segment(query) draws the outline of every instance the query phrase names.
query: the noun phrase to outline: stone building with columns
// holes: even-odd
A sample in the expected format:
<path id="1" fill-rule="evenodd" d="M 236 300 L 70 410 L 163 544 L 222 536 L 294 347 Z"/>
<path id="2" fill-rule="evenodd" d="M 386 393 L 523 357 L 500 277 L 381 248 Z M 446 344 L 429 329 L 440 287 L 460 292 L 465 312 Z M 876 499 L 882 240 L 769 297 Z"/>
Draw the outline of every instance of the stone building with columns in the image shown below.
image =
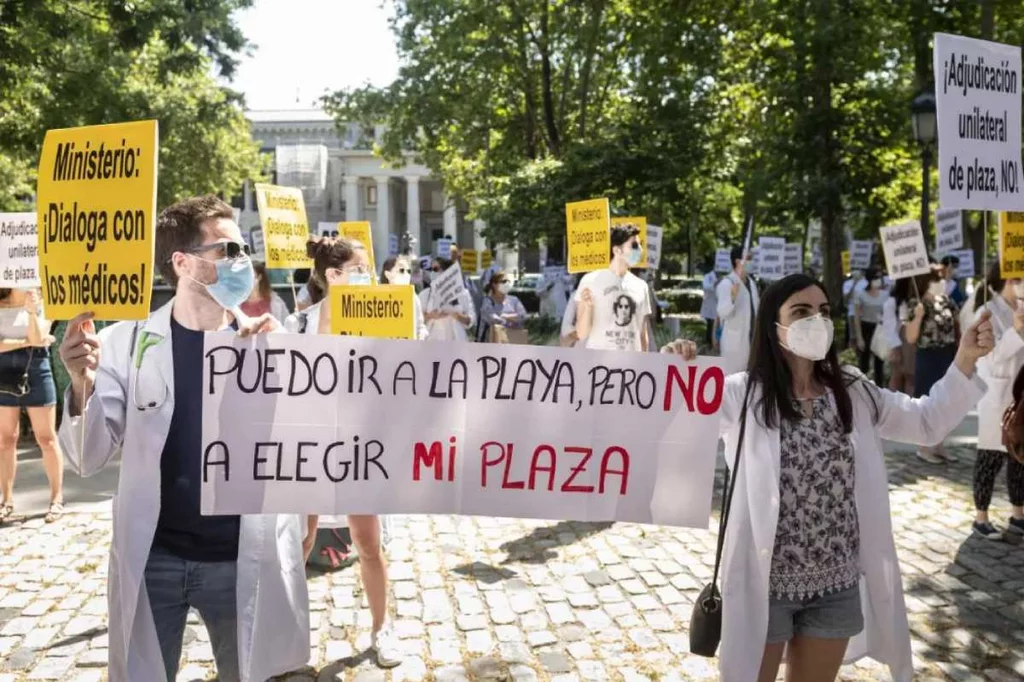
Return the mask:
<path id="1" fill-rule="evenodd" d="M 303 190 L 310 230 L 317 231 L 319 223 L 335 223 L 343 221 L 369 221 L 372 227 L 373 247 L 380 264 L 396 239 L 407 233 L 416 239 L 414 251 L 419 254 L 433 253 L 436 240 L 451 235 L 462 248 L 487 249 L 482 234 L 483 222 L 466 220 L 466 207 L 445 194 L 442 183 L 431 176 L 429 169 L 411 160 L 401 168 L 390 168 L 369 149 L 360 148 L 361 130 L 352 123 L 343 132 L 326 112 L 317 110 L 248 111 L 246 115 L 251 125 L 253 138 L 259 142 L 264 153 L 273 154 L 279 146 L 304 145 L 323 146 L 326 154 L 324 190 Z M 260 224 L 252 183 L 248 183 L 241 194 L 231 201 L 240 212 L 239 223 L 244 233 Z M 499 257 L 508 258 L 515 254 L 505 254 L 499 249 Z"/>

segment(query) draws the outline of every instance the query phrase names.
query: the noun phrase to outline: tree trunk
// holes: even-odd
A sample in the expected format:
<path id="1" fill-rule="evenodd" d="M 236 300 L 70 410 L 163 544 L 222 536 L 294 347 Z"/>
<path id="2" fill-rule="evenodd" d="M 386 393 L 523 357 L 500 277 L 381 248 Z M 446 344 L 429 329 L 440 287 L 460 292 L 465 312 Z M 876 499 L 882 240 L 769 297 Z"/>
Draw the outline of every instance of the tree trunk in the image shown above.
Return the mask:
<path id="1" fill-rule="evenodd" d="M 552 89 L 552 72 L 549 35 L 549 7 L 546 1 L 541 20 L 541 39 L 540 44 L 542 68 L 542 97 L 545 123 L 550 153 L 555 158 L 560 158 L 561 150 L 561 142 L 557 123 L 555 119 L 554 100 Z"/>

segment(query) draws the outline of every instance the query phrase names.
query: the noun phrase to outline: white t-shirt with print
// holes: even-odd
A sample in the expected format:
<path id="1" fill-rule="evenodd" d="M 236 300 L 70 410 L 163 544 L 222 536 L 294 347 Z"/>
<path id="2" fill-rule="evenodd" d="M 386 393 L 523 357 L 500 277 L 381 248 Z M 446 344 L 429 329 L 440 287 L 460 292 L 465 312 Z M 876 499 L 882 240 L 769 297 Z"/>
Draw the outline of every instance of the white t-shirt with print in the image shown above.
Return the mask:
<path id="1" fill-rule="evenodd" d="M 621 278 L 608 268 L 589 273 L 582 278 L 574 298 L 578 304 L 584 289 L 590 289 L 593 302 L 593 319 L 590 333 L 584 343 L 587 349 L 641 351 L 641 336 L 644 332 L 644 322 L 651 313 L 647 284 L 641 279 L 628 272 Z"/>

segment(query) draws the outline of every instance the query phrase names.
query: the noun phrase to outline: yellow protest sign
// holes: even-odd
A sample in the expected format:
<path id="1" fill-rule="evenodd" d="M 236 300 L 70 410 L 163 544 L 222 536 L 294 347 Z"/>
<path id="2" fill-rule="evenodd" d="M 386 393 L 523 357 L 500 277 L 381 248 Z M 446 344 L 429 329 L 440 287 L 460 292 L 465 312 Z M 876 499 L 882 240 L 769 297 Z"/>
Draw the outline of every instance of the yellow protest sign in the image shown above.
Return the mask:
<path id="1" fill-rule="evenodd" d="M 493 253 L 489 250 L 484 250 L 480 252 L 480 265 L 479 265 L 481 272 L 485 272 L 489 268 L 490 268 L 493 262 Z"/>
<path id="2" fill-rule="evenodd" d="M 631 224 L 635 225 L 640 229 L 640 233 L 638 237 L 642 252 L 640 262 L 634 267 L 641 268 L 649 268 L 647 245 L 647 221 L 646 217 L 612 217 L 611 222 L 612 226 L 624 225 Z"/>
<path id="3" fill-rule="evenodd" d="M 141 121 L 129 123 L 51 130 L 45 135 L 38 170 L 37 197 L 38 249 L 45 313 L 50 320 L 66 320 L 89 310 L 100 320 L 143 320 L 149 316 L 153 278 L 158 156 L 158 121 Z"/>
<path id="4" fill-rule="evenodd" d="M 334 285 L 330 288 L 331 332 L 335 334 L 396 339 L 415 339 L 414 302 L 415 291 L 412 285 L 355 286 Z"/>
<path id="5" fill-rule="evenodd" d="M 479 270 L 478 266 L 480 254 L 477 250 L 465 249 L 460 252 L 460 264 L 463 274 L 470 276 L 478 274 Z"/>
<path id="6" fill-rule="evenodd" d="M 255 187 L 257 198 L 257 205 L 262 225 L 266 256 L 266 267 L 273 269 L 312 268 L 312 261 L 306 256 L 306 246 L 310 236 L 302 191 L 298 188 L 257 183 Z"/>
<path id="7" fill-rule="evenodd" d="M 999 252 L 1001 271 L 1001 278 L 1006 279 L 1014 279 L 1024 277 L 1024 212 L 1001 212 L 1000 217 L 1000 229 Z"/>
<path id="8" fill-rule="evenodd" d="M 338 231 L 339 237 L 360 242 L 366 248 L 369 262 L 370 271 L 376 282 L 376 277 L 377 273 L 372 240 L 371 225 L 369 221 L 354 221 L 352 222 L 342 222 L 338 224 Z"/>
<path id="9" fill-rule="evenodd" d="M 851 252 L 847 250 L 841 252 L 842 271 L 844 275 L 851 273 Z"/>
<path id="10" fill-rule="evenodd" d="M 566 214 L 569 260 L 569 273 L 588 272 L 608 267 L 610 260 L 610 213 L 608 200 L 604 198 L 566 204 Z"/>

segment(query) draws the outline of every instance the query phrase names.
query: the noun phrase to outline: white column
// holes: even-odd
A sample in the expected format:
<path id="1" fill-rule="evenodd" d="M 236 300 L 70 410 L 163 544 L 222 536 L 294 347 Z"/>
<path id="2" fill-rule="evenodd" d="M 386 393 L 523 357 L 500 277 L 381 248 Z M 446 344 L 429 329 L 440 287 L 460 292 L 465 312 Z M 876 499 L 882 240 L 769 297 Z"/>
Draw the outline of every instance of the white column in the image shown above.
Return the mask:
<path id="1" fill-rule="evenodd" d="M 372 225 L 371 233 L 372 233 L 374 256 L 377 263 L 382 263 L 387 256 L 390 227 L 390 211 L 389 176 L 374 176 L 377 184 L 377 202 L 376 219 Z"/>
<path id="2" fill-rule="evenodd" d="M 357 176 L 343 175 L 345 202 L 345 220 L 349 222 L 359 221 L 359 179 Z"/>
<path id="3" fill-rule="evenodd" d="M 243 211 L 247 212 L 255 210 L 253 200 L 252 185 L 247 179 L 243 186 Z"/>
<path id="4" fill-rule="evenodd" d="M 407 184 L 407 231 L 409 235 L 419 241 L 421 236 L 420 233 L 420 203 L 419 186 L 420 176 L 406 176 L 405 180 Z"/>
<path id="5" fill-rule="evenodd" d="M 481 251 L 486 249 L 486 241 L 483 235 L 483 232 L 486 227 L 486 222 L 476 218 L 473 222 L 473 250 Z"/>
<path id="6" fill-rule="evenodd" d="M 450 236 L 457 244 L 458 240 L 458 234 L 457 209 L 455 199 L 446 195 L 445 198 L 445 207 L 443 213 L 443 227 L 445 236 Z"/>

